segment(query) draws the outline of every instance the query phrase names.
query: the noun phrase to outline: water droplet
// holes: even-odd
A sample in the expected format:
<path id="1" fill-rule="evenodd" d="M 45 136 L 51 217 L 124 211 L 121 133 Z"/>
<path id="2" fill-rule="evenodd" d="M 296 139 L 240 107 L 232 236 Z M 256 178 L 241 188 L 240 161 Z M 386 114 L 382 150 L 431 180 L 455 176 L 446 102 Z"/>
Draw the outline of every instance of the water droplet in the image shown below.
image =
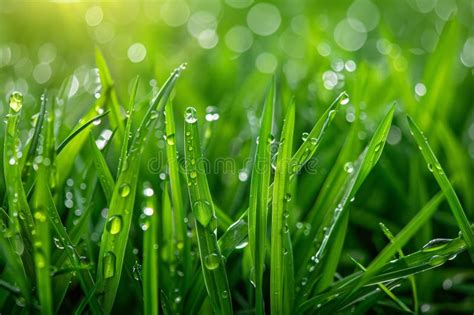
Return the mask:
<path id="1" fill-rule="evenodd" d="M 275 142 L 275 137 L 271 134 L 269 134 L 267 140 L 269 144 L 271 144 Z M 257 145 L 258 143 L 258 137 L 257 139 Z"/>
<path id="2" fill-rule="evenodd" d="M 224 290 L 221 295 L 223 299 L 227 299 L 228 297 L 228 291 L 226 290 Z"/>
<path id="3" fill-rule="evenodd" d="M 42 250 L 37 248 L 35 253 L 34 256 L 35 263 L 36 267 L 41 269 L 45 267 L 46 265 L 46 260 L 45 256 L 42 251 Z"/>
<path id="4" fill-rule="evenodd" d="M 313 138 L 310 139 L 310 143 L 314 146 L 316 146 L 318 143 L 318 138 L 313 137 Z"/>
<path id="5" fill-rule="evenodd" d="M 429 260 L 429 264 L 432 266 L 438 266 L 444 264 L 448 258 L 449 257 L 437 255 L 435 255 Z"/>
<path id="6" fill-rule="evenodd" d="M 63 250 L 65 248 L 63 244 L 60 239 L 59 239 L 55 237 L 53 239 L 54 244 L 56 247 L 57 248 L 61 250 Z"/>
<path id="7" fill-rule="evenodd" d="M 188 123 L 192 124 L 196 122 L 197 120 L 197 115 L 196 111 L 194 107 L 188 107 L 185 112 L 185 121 Z"/>
<path id="8" fill-rule="evenodd" d="M 307 132 L 303 132 L 302 135 L 302 140 L 303 142 L 307 141 L 308 137 L 309 137 L 309 133 Z"/>
<path id="9" fill-rule="evenodd" d="M 241 249 L 245 248 L 248 244 L 248 241 L 246 239 L 234 247 L 237 249 Z"/>
<path id="10" fill-rule="evenodd" d="M 42 211 L 36 211 L 34 214 L 35 221 L 36 220 L 40 222 L 46 222 L 47 218 L 46 214 Z"/>
<path id="11" fill-rule="evenodd" d="M 285 234 L 289 232 L 289 228 L 287 224 L 285 224 L 282 229 L 282 232 Z"/>
<path id="12" fill-rule="evenodd" d="M 284 201 L 287 202 L 291 201 L 292 196 L 291 195 L 290 193 L 286 193 L 284 197 Z"/>
<path id="13" fill-rule="evenodd" d="M 345 105 L 349 103 L 350 99 L 348 94 L 345 92 L 343 92 L 340 99 L 340 103 L 341 105 Z"/>
<path id="14" fill-rule="evenodd" d="M 213 212 L 211 206 L 209 202 L 205 200 L 197 200 L 193 205 L 193 212 L 195 216 L 197 221 L 203 226 L 206 227 L 209 223 L 212 217 Z"/>
<path id="15" fill-rule="evenodd" d="M 433 172 L 433 165 L 430 163 L 428 163 L 427 166 L 429 171 L 432 172 Z"/>
<path id="16" fill-rule="evenodd" d="M 353 172 L 354 168 L 352 163 L 351 162 L 347 162 L 346 164 L 345 162 L 344 169 L 345 171 L 350 174 Z"/>
<path id="17" fill-rule="evenodd" d="M 132 269 L 133 276 L 136 281 L 141 281 L 142 279 L 141 273 L 142 271 L 142 265 L 137 261 L 135 261 L 135 262 Z"/>
<path id="18" fill-rule="evenodd" d="M 109 233 L 114 235 L 119 233 L 121 231 L 122 225 L 122 220 L 121 216 L 117 215 L 114 215 L 108 219 L 106 226 L 106 228 Z"/>
<path id="19" fill-rule="evenodd" d="M 16 162 L 16 159 L 13 157 L 9 159 L 9 165 L 13 165 L 12 166 L 16 164 L 17 160 Z"/>
<path id="20" fill-rule="evenodd" d="M 422 251 L 427 252 L 436 250 L 441 248 L 447 244 L 452 240 L 450 239 L 442 238 L 439 238 L 431 240 L 429 242 L 422 247 Z"/>
<path id="21" fill-rule="evenodd" d="M 150 120 L 154 120 L 154 119 L 158 118 L 159 114 L 159 112 L 155 110 L 154 109 L 151 113 L 150 118 Z"/>
<path id="22" fill-rule="evenodd" d="M 115 274 L 116 257 L 115 254 L 109 251 L 104 255 L 103 260 L 103 271 L 104 277 L 105 279 L 113 277 Z"/>
<path id="23" fill-rule="evenodd" d="M 205 117 L 206 121 L 210 121 L 209 122 L 213 121 L 217 121 L 220 117 L 220 116 L 216 107 L 212 106 L 208 106 L 206 109 L 206 113 Z"/>
<path id="24" fill-rule="evenodd" d="M 189 176 L 191 179 L 195 179 L 197 176 L 197 172 L 193 170 L 193 171 L 190 172 Z"/>
<path id="25" fill-rule="evenodd" d="M 147 231 L 149 229 L 150 225 L 150 223 L 149 216 L 145 215 L 146 214 L 141 214 L 139 218 L 139 223 L 140 227 L 143 231 Z"/>
<path id="26" fill-rule="evenodd" d="M 170 134 L 166 136 L 166 140 L 167 144 L 171 146 L 174 145 L 175 145 L 175 136 L 174 134 Z"/>
<path id="27" fill-rule="evenodd" d="M 10 95 L 9 103 L 10 107 L 14 112 L 18 112 L 21 110 L 23 103 L 23 96 L 20 92 L 16 91 Z"/>
<path id="28" fill-rule="evenodd" d="M 220 256 L 218 254 L 212 253 L 213 254 L 206 255 L 204 261 L 205 267 L 210 270 L 214 270 L 218 268 L 220 264 L 221 260 Z"/>
<path id="29" fill-rule="evenodd" d="M 130 186 L 127 184 L 126 183 L 122 184 L 119 188 L 119 192 L 120 196 L 125 197 L 127 197 L 130 193 Z"/>

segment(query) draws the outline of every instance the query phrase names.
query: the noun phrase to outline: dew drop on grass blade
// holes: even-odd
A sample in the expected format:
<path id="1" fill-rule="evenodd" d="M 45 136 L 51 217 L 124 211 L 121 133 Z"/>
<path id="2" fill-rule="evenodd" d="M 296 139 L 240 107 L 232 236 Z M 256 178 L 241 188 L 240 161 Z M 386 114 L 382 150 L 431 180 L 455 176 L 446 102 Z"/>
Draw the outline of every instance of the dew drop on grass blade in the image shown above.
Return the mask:
<path id="1" fill-rule="evenodd" d="M 273 190 L 272 216 L 271 225 L 271 255 L 270 278 L 270 294 L 271 310 L 272 314 L 283 314 L 284 288 L 284 275 L 288 272 L 293 272 L 286 269 L 287 264 L 284 263 L 284 244 L 285 234 L 289 233 L 289 229 L 287 220 L 289 211 L 288 206 L 289 183 L 290 163 L 292 151 L 295 116 L 295 105 L 293 99 L 288 108 L 283 127 L 278 152 L 278 158 L 276 163 L 276 167 Z"/>
<path id="2" fill-rule="evenodd" d="M 263 287 L 263 275 L 264 269 L 267 226 L 268 199 L 270 180 L 271 158 L 271 133 L 273 110 L 275 102 L 275 82 L 273 82 L 266 97 L 262 115 L 259 136 L 260 140 L 257 145 L 252 173 L 248 217 L 249 225 L 248 238 L 252 256 L 255 279 L 255 300 L 256 314 L 264 314 Z"/>
<path id="3" fill-rule="evenodd" d="M 472 230 L 468 219 L 454 189 L 451 184 L 442 167 L 431 148 L 426 138 L 412 119 L 408 116 L 408 122 L 410 130 L 427 164 L 428 169 L 432 173 L 439 185 L 445 195 L 454 217 L 458 225 L 464 239 L 468 247 L 471 258 L 474 262 L 474 234 Z"/>
<path id="4" fill-rule="evenodd" d="M 163 109 L 179 75 L 185 68 L 184 64 L 173 71 L 148 108 L 144 116 L 140 125 L 133 136 L 130 148 L 124 161 L 113 192 L 107 216 L 104 230 L 102 236 L 97 273 L 97 293 L 101 295 L 104 312 L 109 313 L 112 309 L 116 294 L 120 281 L 126 246 L 128 240 L 134 205 L 142 151 L 146 141 L 146 136 Z"/>
<path id="5" fill-rule="evenodd" d="M 204 280 L 211 304 L 216 314 L 232 314 L 231 296 L 223 257 L 218 246 L 216 233 L 217 225 L 213 204 L 205 172 L 205 167 L 201 150 L 199 138 L 198 120 L 196 110 L 191 107 L 187 107 L 185 114 L 185 153 L 186 175 L 189 195 L 192 211 L 196 220 L 195 225 L 202 269 Z"/>

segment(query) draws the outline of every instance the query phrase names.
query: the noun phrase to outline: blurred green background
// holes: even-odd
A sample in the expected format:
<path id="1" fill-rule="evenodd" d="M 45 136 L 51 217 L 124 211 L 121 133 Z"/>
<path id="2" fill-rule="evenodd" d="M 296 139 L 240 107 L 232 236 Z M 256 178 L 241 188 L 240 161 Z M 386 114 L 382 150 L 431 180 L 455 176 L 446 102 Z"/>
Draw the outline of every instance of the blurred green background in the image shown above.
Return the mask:
<path id="1" fill-rule="evenodd" d="M 25 94 L 25 112 L 31 116 L 38 111 L 40 94 L 46 89 L 53 95 L 65 79 L 69 78 L 69 114 L 66 118 L 72 128 L 101 91 L 95 64 L 95 47 L 102 50 L 110 67 L 121 104 L 126 107 L 132 82 L 138 74 L 141 79 L 138 99 L 147 100 L 175 67 L 184 62 L 189 65 L 178 82 L 174 103 L 177 112 L 182 113 L 187 106 L 196 106 L 209 134 L 206 156 L 213 160 L 222 157 L 233 157 L 242 164 L 235 172 L 208 175 L 216 203 L 234 216 L 247 205 L 249 175 L 245 164 L 255 138 L 260 105 L 272 75 L 276 74 L 281 89 L 276 121 L 281 121 L 283 110 L 292 94 L 297 100 L 297 133 L 308 131 L 328 104 L 343 90 L 350 94 L 350 102 L 338 117 L 319 153 L 316 174 L 303 174 L 297 183 L 295 207 L 303 216 L 311 208 L 323 180 L 343 143 L 350 126 L 358 124 L 360 143 L 367 141 L 391 102 L 398 101 L 398 110 L 381 161 L 362 188 L 351 210 L 350 234 L 347 238 L 345 251 L 365 263 L 386 244 L 377 224 L 382 220 L 396 233 L 439 188 L 427 169 L 406 128 L 405 115 L 410 114 L 420 124 L 452 180 L 470 220 L 474 217 L 473 171 L 474 163 L 474 0 L 313 1 L 291 0 L 264 2 L 250 0 L 86 1 L 20 1 L 0 0 L 0 115 L 6 114 L 8 96 L 15 89 Z M 474 280 L 472 265 L 466 255 L 441 271 L 423 276 L 420 286 L 428 289 L 421 291 L 422 301 L 430 301 L 436 293 L 446 302 L 445 309 L 455 309 L 456 298 L 473 292 L 463 287 L 448 298 L 445 293 L 458 283 Z M 411 250 L 418 249 L 433 237 L 455 237 L 458 230 L 448 208 L 445 204 L 427 227 L 407 247 Z M 354 270 L 352 265 L 343 254 L 342 266 Z M 456 305 L 462 310 L 474 309 L 473 302 L 466 306 Z M 206 115 L 206 111 L 219 111 L 219 117 Z M 462 278 L 448 278 L 457 273 Z M 298 136 L 296 146 L 303 142 Z M 178 127 L 183 119 L 178 115 Z"/>

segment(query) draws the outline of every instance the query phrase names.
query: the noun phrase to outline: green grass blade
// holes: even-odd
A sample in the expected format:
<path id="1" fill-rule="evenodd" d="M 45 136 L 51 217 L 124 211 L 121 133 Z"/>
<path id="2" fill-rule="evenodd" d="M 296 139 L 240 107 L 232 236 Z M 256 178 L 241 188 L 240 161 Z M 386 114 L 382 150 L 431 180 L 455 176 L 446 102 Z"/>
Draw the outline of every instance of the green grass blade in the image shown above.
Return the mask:
<path id="1" fill-rule="evenodd" d="M 202 270 L 207 291 L 213 308 L 216 314 L 232 314 L 232 309 L 230 291 L 228 283 L 224 260 L 222 256 L 217 242 L 216 233 L 217 224 L 215 216 L 213 202 L 210 193 L 204 167 L 199 138 L 199 132 L 196 112 L 194 108 L 189 107 L 186 111 L 185 116 L 185 136 L 186 170 L 189 196 L 192 208 L 196 221 L 196 231 Z"/>
<path id="2" fill-rule="evenodd" d="M 272 214 L 271 233 L 271 257 L 270 280 L 270 301 L 272 314 L 283 314 L 284 286 L 283 278 L 286 273 L 291 271 L 284 268 L 288 265 L 284 263 L 284 236 L 289 230 L 287 219 L 289 215 L 288 202 L 291 199 L 289 189 L 289 181 L 290 163 L 292 151 L 295 116 L 295 105 L 293 101 L 289 104 L 282 131 L 275 174 L 273 192 Z"/>
<path id="3" fill-rule="evenodd" d="M 125 128 L 125 135 L 123 139 L 119 161 L 118 170 L 119 175 L 121 171 L 128 151 L 129 141 L 131 137 L 131 131 L 133 119 L 135 111 L 135 107 L 136 103 L 135 101 L 139 83 L 139 77 L 137 76 L 136 80 L 135 80 L 130 98 L 129 105 L 129 109 L 127 115 L 127 120 Z"/>
<path id="4" fill-rule="evenodd" d="M 319 239 L 321 243 L 314 256 L 311 257 L 308 263 L 307 273 L 308 283 L 302 289 L 304 293 L 300 296 L 300 300 L 308 296 L 312 289 L 314 284 L 318 281 L 317 291 L 321 291 L 329 286 L 333 280 L 334 275 L 342 248 L 343 239 L 346 231 L 347 219 L 347 207 L 363 181 L 376 164 L 379 158 L 389 132 L 395 109 L 394 105 L 379 125 L 370 142 L 365 149 L 360 155 L 357 161 L 351 166 L 352 170 L 348 175 L 344 184 L 339 191 L 339 195 L 333 202 L 334 210 L 328 214 L 320 230 Z"/>
<path id="5" fill-rule="evenodd" d="M 144 205 L 143 214 L 141 214 L 141 227 L 143 231 L 143 269 L 142 273 L 143 285 L 143 291 L 144 313 L 146 315 L 158 314 L 158 297 L 159 293 L 158 270 L 159 263 L 158 246 L 158 235 L 159 231 L 158 226 L 158 210 L 156 200 L 152 187 L 147 183 L 144 187 Z"/>
<path id="6" fill-rule="evenodd" d="M 462 235 L 467 245 L 472 260 L 474 261 L 474 234 L 471 229 L 469 221 L 453 188 L 449 180 L 429 144 L 426 138 L 412 119 L 408 116 L 408 123 L 412 134 L 427 164 L 428 168 L 435 178 L 446 197 L 452 211 L 454 217 L 462 233 Z"/>
<path id="7" fill-rule="evenodd" d="M 418 297 L 416 281 L 414 276 L 412 276 L 408 277 L 412 288 L 413 296 L 413 300 L 414 314 L 418 314 L 419 305 L 418 301 Z M 381 221 L 379 224 L 381 229 L 387 238 L 392 244 L 395 238 L 393 234 L 391 232 Z M 400 257 L 404 257 L 405 256 L 401 247 L 398 251 L 398 253 Z"/>
<path id="8" fill-rule="evenodd" d="M 91 133 L 90 135 L 89 140 L 89 147 L 91 152 L 92 152 L 94 163 L 101 186 L 108 204 L 110 204 L 111 198 L 115 184 L 115 182 L 105 159 L 101 152 L 98 148 Z"/>
<path id="9" fill-rule="evenodd" d="M 388 296 L 398 305 L 399 305 L 402 310 L 406 312 L 413 313 L 403 301 L 402 301 L 394 294 L 384 285 L 382 284 L 378 284 L 378 287 Z M 350 259 L 363 271 L 367 270 L 366 269 L 366 268 L 356 260 L 354 258 L 350 257 Z"/>
<path id="10" fill-rule="evenodd" d="M 109 114 L 109 111 L 104 112 L 104 113 L 97 115 L 89 120 L 82 124 L 71 132 L 58 146 L 56 149 L 56 154 L 60 154 L 63 149 L 77 136 L 83 132 L 86 128 L 90 126 L 96 121 Z"/>
<path id="11" fill-rule="evenodd" d="M 102 86 L 103 92 L 108 93 L 109 95 L 109 107 L 111 111 L 111 124 L 113 129 L 117 129 L 118 135 L 120 139 L 123 139 L 125 133 L 125 129 L 123 123 L 120 105 L 118 99 L 113 80 L 111 76 L 110 72 L 104 57 L 101 51 L 97 47 L 96 52 L 96 63 L 99 70 L 99 74 Z"/>
<path id="12" fill-rule="evenodd" d="M 267 226 L 268 198 L 269 193 L 271 161 L 271 134 L 273 110 L 275 102 L 275 83 L 273 82 L 271 89 L 268 93 L 264 105 L 259 135 L 260 140 L 257 145 L 252 174 L 248 215 L 248 237 L 253 261 L 253 265 L 255 277 L 255 299 L 256 315 L 264 314 L 263 285 L 263 275 L 264 269 Z"/>
<path id="13" fill-rule="evenodd" d="M 349 99 L 346 92 L 342 92 L 331 104 L 322 115 L 307 136 L 308 140 L 304 142 L 298 149 L 291 159 L 290 166 L 291 164 L 291 173 L 292 175 L 298 172 L 308 160 L 310 160 L 317 150 L 326 131 L 331 124 L 341 104 L 347 104 Z"/>
<path id="14" fill-rule="evenodd" d="M 97 273 L 97 293 L 102 296 L 102 302 L 105 313 L 110 313 L 113 306 L 120 280 L 129 233 L 132 220 L 132 211 L 134 207 L 141 157 L 141 153 L 144 147 L 147 134 L 153 126 L 153 124 L 162 112 L 165 104 L 174 86 L 177 79 L 184 68 L 182 65 L 173 72 L 158 93 L 145 114 L 139 127 L 135 133 L 128 153 L 123 165 L 114 189 L 110 203 L 105 226 L 102 236 Z"/>
<path id="15" fill-rule="evenodd" d="M 31 254 L 33 249 L 32 246 L 32 232 L 35 227 L 34 221 L 27 199 L 21 178 L 21 172 L 18 160 L 19 149 L 16 144 L 19 143 L 18 126 L 20 116 L 23 103 L 23 96 L 17 92 L 13 92 L 9 101 L 10 107 L 6 125 L 4 142 L 3 159 L 5 182 L 7 190 L 6 192 L 8 199 L 9 216 L 12 224 L 10 228 L 12 232 L 17 234 L 15 237 L 23 240 L 24 246 L 26 250 L 25 255 Z"/>
<path id="16" fill-rule="evenodd" d="M 172 204 L 173 206 L 174 224 L 175 222 L 176 249 L 179 257 L 182 261 L 184 272 L 184 287 L 187 287 L 191 272 L 191 260 L 185 257 L 189 257 L 190 247 L 189 239 L 187 235 L 186 218 L 186 210 L 183 202 L 182 189 L 180 175 L 180 167 L 177 156 L 176 139 L 176 130 L 173 110 L 171 102 L 168 102 L 165 108 L 166 118 L 166 151 Z"/>

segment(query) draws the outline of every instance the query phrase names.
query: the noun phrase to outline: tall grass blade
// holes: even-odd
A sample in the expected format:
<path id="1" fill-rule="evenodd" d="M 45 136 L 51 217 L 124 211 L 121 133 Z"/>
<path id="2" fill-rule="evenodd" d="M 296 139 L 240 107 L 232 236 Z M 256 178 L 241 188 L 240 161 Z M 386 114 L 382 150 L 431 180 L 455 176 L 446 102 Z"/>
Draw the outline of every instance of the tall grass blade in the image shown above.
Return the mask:
<path id="1" fill-rule="evenodd" d="M 143 285 L 144 315 L 149 315 L 158 314 L 158 300 L 159 292 L 158 269 L 159 264 L 158 245 L 158 236 L 159 232 L 158 223 L 158 210 L 156 200 L 153 189 L 148 183 L 144 183 L 144 205 L 143 212 L 140 217 L 140 225 L 143 231 L 143 269 L 142 273 Z"/>
<path id="2" fill-rule="evenodd" d="M 202 270 L 207 291 L 212 306 L 216 314 L 232 314 L 231 296 L 225 268 L 225 263 L 219 248 L 217 241 L 216 231 L 217 225 L 214 208 L 205 173 L 199 138 L 199 133 L 196 110 L 191 107 L 187 107 L 185 115 L 185 137 L 186 171 L 189 196 L 193 213 L 196 220 L 195 224 Z"/>
<path id="3" fill-rule="evenodd" d="M 275 82 L 273 82 L 271 88 L 266 97 L 262 115 L 259 135 L 252 173 L 248 217 L 248 225 L 249 229 L 248 234 L 249 244 L 253 261 L 255 290 L 255 299 L 256 315 L 264 314 L 263 285 L 263 276 L 266 248 L 265 250 L 267 227 L 268 197 L 269 193 L 271 162 L 271 144 L 272 138 L 271 134 L 273 110 L 275 102 Z"/>
<path id="4" fill-rule="evenodd" d="M 109 206 L 109 211 L 107 215 L 105 227 L 102 235 L 97 274 L 97 293 L 102 296 L 102 302 L 105 313 L 110 313 L 112 309 L 119 284 L 123 265 L 126 246 L 128 240 L 137 187 L 141 154 L 146 141 L 146 137 L 154 122 L 162 112 L 165 104 L 181 72 L 186 67 L 182 66 L 174 70 L 150 105 L 139 127 L 135 133 L 125 160 L 115 186 Z"/>
<path id="5" fill-rule="evenodd" d="M 427 164 L 428 169 L 432 173 L 446 197 L 454 217 L 462 233 L 462 235 L 467 245 L 472 260 L 474 261 L 474 234 L 471 228 L 469 221 L 453 188 L 441 165 L 436 157 L 429 144 L 428 141 L 419 128 L 412 119 L 408 116 L 408 122 L 410 130 Z"/>
<path id="6" fill-rule="evenodd" d="M 184 276 L 184 287 L 188 287 L 189 276 L 191 273 L 192 261 L 188 259 L 190 250 L 190 243 L 187 234 L 187 227 L 185 222 L 186 218 L 186 210 L 183 202 L 182 189 L 180 175 L 180 166 L 178 161 L 176 143 L 176 130 L 173 110 L 171 102 L 168 102 L 165 108 L 166 118 L 166 153 L 168 168 L 170 187 L 172 205 L 174 218 L 177 256 L 183 266 Z"/>
<path id="7" fill-rule="evenodd" d="M 285 234 L 289 233 L 289 229 L 287 220 L 289 216 L 288 202 L 291 198 L 289 187 L 289 177 L 291 166 L 290 164 L 292 151 L 295 116 L 295 104 L 291 100 L 284 122 L 278 152 L 278 158 L 276 164 L 273 192 L 271 235 L 271 257 L 270 280 L 270 292 L 271 310 L 272 314 L 283 314 L 284 290 L 291 288 L 284 288 L 284 275 L 289 272 L 293 272 L 290 270 L 286 270 L 287 264 L 284 263 L 285 250 L 284 245 Z"/>

